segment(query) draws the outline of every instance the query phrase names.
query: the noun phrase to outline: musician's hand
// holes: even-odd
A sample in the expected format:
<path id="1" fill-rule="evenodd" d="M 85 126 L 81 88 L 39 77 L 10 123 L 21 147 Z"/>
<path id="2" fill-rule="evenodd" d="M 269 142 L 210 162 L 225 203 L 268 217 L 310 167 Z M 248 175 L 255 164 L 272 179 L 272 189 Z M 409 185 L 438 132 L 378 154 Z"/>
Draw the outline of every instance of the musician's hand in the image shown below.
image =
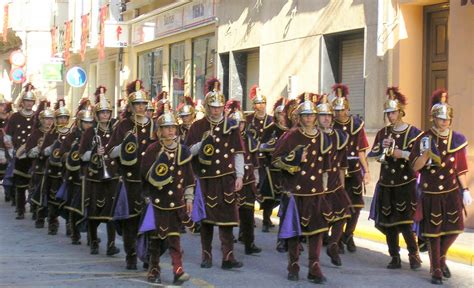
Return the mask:
<path id="1" fill-rule="evenodd" d="M 386 148 L 391 146 L 393 141 L 395 140 L 388 138 L 387 138 L 383 140 L 382 145 L 383 148 Z"/>
<path id="2" fill-rule="evenodd" d="M 392 156 L 393 158 L 398 159 L 403 158 L 403 151 L 399 149 L 394 149 Z"/>
<path id="3" fill-rule="evenodd" d="M 307 157 L 308 153 L 307 149 L 304 149 L 302 155 L 301 162 L 307 162 Z"/>
<path id="4" fill-rule="evenodd" d="M 189 216 L 191 216 L 193 209 L 193 201 L 191 200 L 186 200 L 186 211 Z"/>
<path id="5" fill-rule="evenodd" d="M 363 179 L 364 184 L 367 185 L 370 183 L 370 174 L 369 172 L 365 172 Z"/>
<path id="6" fill-rule="evenodd" d="M 100 146 L 97 150 L 97 155 L 101 156 L 105 154 L 105 148 L 101 146 L 101 148 Z"/>
<path id="7" fill-rule="evenodd" d="M 235 183 L 235 191 L 240 191 L 242 189 L 243 185 L 243 179 L 241 177 L 237 177 L 239 178 L 236 178 Z"/>
<path id="8" fill-rule="evenodd" d="M 4 144 L 6 149 L 9 150 L 7 149 L 12 149 L 13 147 L 13 145 L 11 141 L 5 141 Z"/>

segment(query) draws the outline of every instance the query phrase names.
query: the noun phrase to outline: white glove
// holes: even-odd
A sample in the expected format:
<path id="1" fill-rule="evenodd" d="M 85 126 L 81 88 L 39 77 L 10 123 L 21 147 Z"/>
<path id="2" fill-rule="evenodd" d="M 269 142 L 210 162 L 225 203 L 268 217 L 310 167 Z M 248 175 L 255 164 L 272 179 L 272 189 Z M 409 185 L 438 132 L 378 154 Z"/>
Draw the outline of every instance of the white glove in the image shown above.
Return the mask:
<path id="1" fill-rule="evenodd" d="M 463 192 L 463 202 L 464 206 L 470 206 L 472 203 L 472 198 L 470 194 L 470 191 L 468 189 L 464 189 Z"/>

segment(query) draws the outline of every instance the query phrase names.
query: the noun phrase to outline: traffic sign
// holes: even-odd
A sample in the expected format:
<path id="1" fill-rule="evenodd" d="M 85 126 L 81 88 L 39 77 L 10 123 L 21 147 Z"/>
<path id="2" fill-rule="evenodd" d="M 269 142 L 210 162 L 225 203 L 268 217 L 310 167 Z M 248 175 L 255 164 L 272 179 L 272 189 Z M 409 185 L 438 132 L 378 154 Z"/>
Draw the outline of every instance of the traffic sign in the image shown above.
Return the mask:
<path id="1" fill-rule="evenodd" d="M 26 61 L 26 57 L 23 53 L 22 51 L 18 50 L 11 52 L 9 59 L 11 64 L 21 67 L 25 65 Z"/>
<path id="2" fill-rule="evenodd" d="M 25 71 L 21 68 L 15 68 L 10 71 L 10 76 L 13 82 L 16 83 L 23 83 L 25 80 Z"/>
<path id="3" fill-rule="evenodd" d="M 71 86 L 77 88 L 84 86 L 87 80 L 87 76 L 86 72 L 83 68 L 76 66 L 68 70 L 67 74 L 66 75 L 67 83 Z"/>

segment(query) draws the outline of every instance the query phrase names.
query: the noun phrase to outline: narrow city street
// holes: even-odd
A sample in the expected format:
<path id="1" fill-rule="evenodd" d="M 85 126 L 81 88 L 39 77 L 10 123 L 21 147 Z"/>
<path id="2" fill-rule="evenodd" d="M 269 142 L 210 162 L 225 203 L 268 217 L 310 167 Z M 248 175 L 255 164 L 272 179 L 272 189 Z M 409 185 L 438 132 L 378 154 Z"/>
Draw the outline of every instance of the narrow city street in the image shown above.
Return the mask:
<path id="1" fill-rule="evenodd" d="M 146 282 L 146 271 L 140 267 L 138 271 L 125 270 L 124 252 L 112 257 L 105 256 L 104 241 L 101 245 L 99 255 L 90 255 L 85 242 L 86 234 L 82 234 L 82 246 L 74 246 L 70 244 L 70 239 L 65 236 L 65 226 L 63 220 L 58 235 L 54 236 L 47 235 L 47 229 L 35 229 L 29 212 L 24 220 L 14 220 L 14 208 L 1 200 L 0 207 L 0 226 L 2 230 L 0 237 L 0 287 L 145 287 L 154 286 Z M 243 245 L 236 243 L 236 256 L 245 264 L 242 269 L 231 271 L 223 271 L 220 267 L 220 250 L 217 245 L 218 239 L 214 235 L 214 266 L 210 269 L 200 269 L 200 237 L 189 233 L 182 235 L 182 244 L 184 251 L 184 267 L 191 276 L 191 280 L 182 286 L 189 287 L 307 287 L 315 286 L 306 280 L 307 266 L 307 254 L 303 251 L 299 282 L 289 282 L 286 278 L 286 254 L 280 254 L 274 249 L 276 233 L 261 233 L 259 218 L 256 230 L 256 242 L 264 251 L 258 256 L 244 256 Z M 328 279 L 326 287 L 381 287 L 381 282 L 386 287 L 434 287 L 430 283 L 428 254 L 422 254 L 423 263 L 422 270 L 410 271 L 407 260 L 406 251 L 402 252 L 402 270 L 387 270 L 385 267 L 389 260 L 385 245 L 356 238 L 359 249 L 355 254 L 342 254 L 343 266 L 339 268 L 332 266 L 323 248 L 321 258 L 323 272 Z M 446 287 L 472 287 L 474 275 L 474 267 L 451 262 L 449 266 L 454 277 L 444 282 Z M 173 280 L 169 255 L 162 257 L 162 276 L 163 286 L 170 286 Z M 100 236 L 105 242 L 106 237 L 105 226 L 101 225 Z M 123 251 L 121 238 L 117 236 L 117 245 Z"/>

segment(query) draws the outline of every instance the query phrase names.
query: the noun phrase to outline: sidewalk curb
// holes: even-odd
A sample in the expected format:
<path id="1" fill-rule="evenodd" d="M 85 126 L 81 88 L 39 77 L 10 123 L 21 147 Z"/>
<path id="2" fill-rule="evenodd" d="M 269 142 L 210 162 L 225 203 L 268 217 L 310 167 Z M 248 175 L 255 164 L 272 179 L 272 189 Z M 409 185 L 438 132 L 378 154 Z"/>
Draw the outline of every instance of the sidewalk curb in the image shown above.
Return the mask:
<path id="1" fill-rule="evenodd" d="M 447 255 L 448 260 L 472 266 L 474 266 L 474 249 L 467 246 L 454 244 L 449 250 Z M 384 235 L 374 227 L 364 227 L 364 225 L 358 225 L 354 233 L 356 238 L 360 238 L 365 239 L 371 241 L 382 243 L 387 243 Z M 262 215 L 262 210 L 260 210 L 259 202 L 255 204 L 255 213 L 261 215 Z M 278 209 L 273 209 L 272 216 L 278 218 Z M 406 244 L 401 236 L 401 245 L 406 248 Z"/>

